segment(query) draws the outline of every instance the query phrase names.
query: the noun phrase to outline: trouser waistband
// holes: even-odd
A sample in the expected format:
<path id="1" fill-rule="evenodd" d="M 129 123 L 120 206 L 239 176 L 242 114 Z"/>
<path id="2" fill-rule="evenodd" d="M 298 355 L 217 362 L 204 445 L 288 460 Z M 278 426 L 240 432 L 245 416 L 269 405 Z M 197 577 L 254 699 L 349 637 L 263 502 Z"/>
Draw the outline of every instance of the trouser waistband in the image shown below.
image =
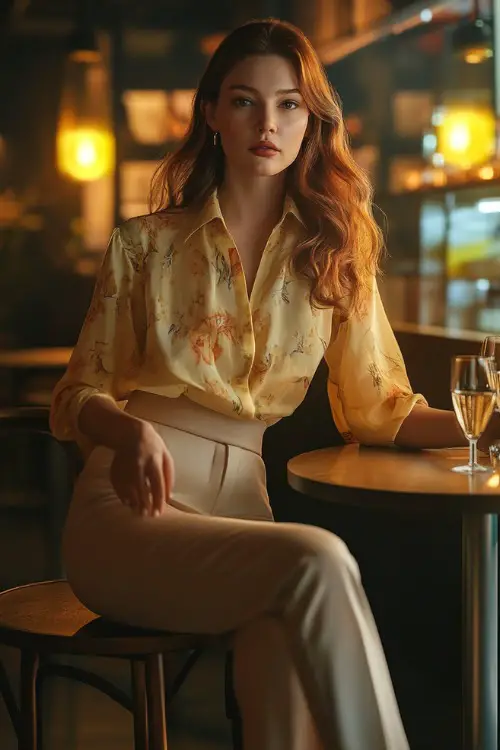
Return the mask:
<path id="1" fill-rule="evenodd" d="M 126 411 L 146 420 L 179 429 L 213 441 L 239 447 L 261 455 L 262 451 L 262 441 L 266 426 L 264 422 L 254 419 L 243 419 L 230 417 L 195 403 L 185 396 L 181 396 L 174 398 L 166 397 L 144 391 L 136 390 L 131 395 L 127 404 Z"/>

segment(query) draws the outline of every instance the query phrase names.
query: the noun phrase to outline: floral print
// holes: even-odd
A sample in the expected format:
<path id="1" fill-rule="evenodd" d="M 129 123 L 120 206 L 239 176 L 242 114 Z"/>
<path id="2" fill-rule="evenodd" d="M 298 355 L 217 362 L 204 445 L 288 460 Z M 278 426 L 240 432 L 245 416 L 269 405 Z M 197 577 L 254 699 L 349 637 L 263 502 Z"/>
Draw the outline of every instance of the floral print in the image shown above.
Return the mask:
<path id="1" fill-rule="evenodd" d="M 375 281 L 366 316 L 343 321 L 333 310 L 311 308 L 308 281 L 294 276 L 289 267 L 290 253 L 305 236 L 305 228 L 294 202 L 287 196 L 281 220 L 264 249 L 256 284 L 249 299 L 241 258 L 228 233 L 215 192 L 201 209 L 164 211 L 129 220 L 113 232 L 82 330 L 67 370 L 54 391 L 51 413 L 52 428 L 57 438 L 83 440 L 78 430 L 78 413 L 88 398 L 97 394 L 124 402 L 135 388 L 174 398 L 182 393 L 207 407 L 240 418 L 256 418 L 271 423 L 291 413 L 303 399 L 319 362 L 325 356 L 329 369 L 328 391 L 334 419 L 346 442 L 390 442 L 414 404 L 425 399 L 412 393 L 399 350 L 386 318 Z"/>
<path id="2" fill-rule="evenodd" d="M 207 364 L 215 362 L 223 352 L 222 339 L 226 338 L 233 343 L 235 343 L 236 322 L 227 312 L 221 311 L 207 317 L 202 320 L 200 326 L 196 329 L 190 332 L 190 337 L 191 347 L 195 355 L 196 364 L 199 364 L 201 359 Z"/>

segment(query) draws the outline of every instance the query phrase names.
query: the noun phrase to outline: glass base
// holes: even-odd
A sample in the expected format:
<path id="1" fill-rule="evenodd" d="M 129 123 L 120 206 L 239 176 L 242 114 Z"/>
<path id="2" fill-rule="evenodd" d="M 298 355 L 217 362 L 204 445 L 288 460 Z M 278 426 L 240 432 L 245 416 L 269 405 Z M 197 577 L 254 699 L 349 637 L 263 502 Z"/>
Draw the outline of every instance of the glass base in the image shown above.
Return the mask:
<path id="1" fill-rule="evenodd" d="M 471 465 L 469 464 L 461 466 L 453 467 L 451 470 L 458 473 L 468 474 L 485 473 L 492 473 L 493 471 L 492 467 L 484 466 L 477 463 Z"/>

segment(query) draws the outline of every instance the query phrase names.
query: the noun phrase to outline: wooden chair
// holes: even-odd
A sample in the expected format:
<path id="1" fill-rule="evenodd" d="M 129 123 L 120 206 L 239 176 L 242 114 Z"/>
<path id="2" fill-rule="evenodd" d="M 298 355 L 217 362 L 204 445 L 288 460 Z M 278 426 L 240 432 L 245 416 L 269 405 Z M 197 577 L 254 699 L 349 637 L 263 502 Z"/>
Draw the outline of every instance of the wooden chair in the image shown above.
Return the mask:
<path id="1" fill-rule="evenodd" d="M 167 750 L 166 706 L 177 693 L 204 649 L 221 643 L 221 637 L 152 631 L 115 624 L 91 612 L 79 602 L 65 580 L 54 580 L 20 586 L 0 593 L 0 644 L 20 649 L 21 656 L 19 706 L 11 689 L 4 667 L 0 661 L 0 689 L 17 736 L 19 750 L 41 750 L 42 726 L 39 708 L 43 683 L 50 676 L 58 676 L 82 682 L 101 691 L 133 714 L 135 750 Z M 58 663 L 50 658 L 56 655 L 75 655 L 98 656 L 126 659 L 130 662 L 132 690 L 130 696 L 102 676 L 79 667 Z M 0 411 L 0 434 L 19 432 L 48 433 L 48 409 L 22 407 Z M 50 500 L 59 504 L 68 497 L 71 457 L 61 461 L 61 445 L 51 438 L 47 462 L 52 488 Z M 241 747 L 240 723 L 231 685 L 231 662 L 228 658 L 226 669 L 226 712 L 232 723 L 235 750 Z M 188 656 L 165 696 L 164 661 L 173 652 L 185 652 Z M 54 513 L 60 519 L 61 505 Z"/>

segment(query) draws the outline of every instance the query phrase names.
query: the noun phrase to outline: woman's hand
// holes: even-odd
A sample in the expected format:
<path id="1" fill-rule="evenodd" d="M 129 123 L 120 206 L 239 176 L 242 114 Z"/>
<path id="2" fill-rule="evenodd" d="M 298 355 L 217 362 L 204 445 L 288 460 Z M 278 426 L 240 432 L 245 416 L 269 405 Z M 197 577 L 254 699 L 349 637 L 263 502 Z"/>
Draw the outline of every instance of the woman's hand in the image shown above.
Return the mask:
<path id="1" fill-rule="evenodd" d="M 136 428 L 130 437 L 125 440 L 116 451 L 110 470 L 111 482 L 120 500 L 139 514 L 144 515 L 156 516 L 161 514 L 164 503 L 168 503 L 174 485 L 174 463 L 171 455 L 160 436 L 148 422 L 136 420 Z"/>

